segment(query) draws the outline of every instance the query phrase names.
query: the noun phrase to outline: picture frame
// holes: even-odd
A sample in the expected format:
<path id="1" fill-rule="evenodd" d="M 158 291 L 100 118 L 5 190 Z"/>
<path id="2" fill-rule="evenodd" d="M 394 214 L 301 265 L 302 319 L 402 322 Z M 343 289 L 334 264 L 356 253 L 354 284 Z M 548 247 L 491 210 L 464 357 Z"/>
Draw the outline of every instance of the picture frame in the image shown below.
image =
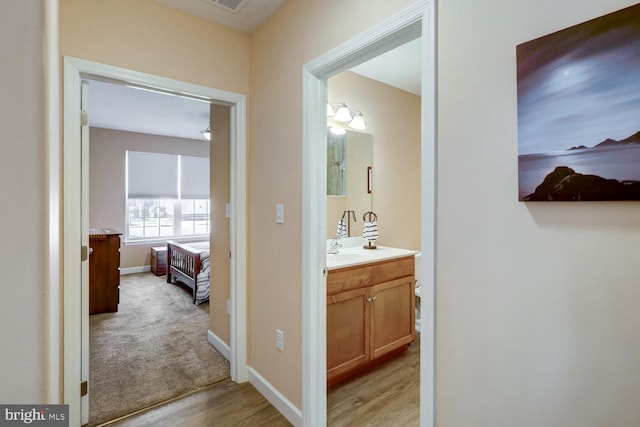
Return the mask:
<path id="1" fill-rule="evenodd" d="M 640 200 L 640 77 L 640 3 L 521 44 L 516 47 L 517 71 L 518 135 L 518 192 L 520 201 L 585 201 Z"/>

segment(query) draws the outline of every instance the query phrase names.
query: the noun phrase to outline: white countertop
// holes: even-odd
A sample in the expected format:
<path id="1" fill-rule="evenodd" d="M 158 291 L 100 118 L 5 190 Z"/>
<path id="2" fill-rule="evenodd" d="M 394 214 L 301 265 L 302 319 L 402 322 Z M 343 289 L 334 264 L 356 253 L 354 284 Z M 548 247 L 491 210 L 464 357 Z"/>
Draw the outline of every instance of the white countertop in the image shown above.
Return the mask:
<path id="1" fill-rule="evenodd" d="M 415 255 L 419 253 L 418 251 L 380 246 L 377 246 L 377 249 L 366 249 L 359 247 L 341 248 L 338 254 L 326 254 L 327 269 L 331 270 L 348 267 L 395 258 L 399 258 L 411 255 Z"/>

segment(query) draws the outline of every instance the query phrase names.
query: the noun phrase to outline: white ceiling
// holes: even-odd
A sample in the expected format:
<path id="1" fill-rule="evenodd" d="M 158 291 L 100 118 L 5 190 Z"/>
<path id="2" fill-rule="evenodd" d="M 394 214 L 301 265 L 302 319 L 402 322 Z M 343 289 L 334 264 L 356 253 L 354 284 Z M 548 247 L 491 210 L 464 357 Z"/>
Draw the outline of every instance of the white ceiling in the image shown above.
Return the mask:
<path id="1" fill-rule="evenodd" d="M 252 33 L 284 4 L 287 0 L 249 0 L 237 2 L 229 1 L 226 3 L 239 3 L 235 13 L 217 4 L 219 2 L 225 4 L 225 0 L 155 0 L 158 2 L 208 20 L 229 28 L 248 34 Z"/>
<path id="2" fill-rule="evenodd" d="M 208 103 L 196 100 L 97 81 L 91 81 L 89 93 L 90 125 L 96 127 L 203 140 L 200 131 L 208 127 L 210 107 Z M 420 96 L 420 39 L 417 39 L 351 69 L 351 71 Z M 244 0 L 244 5 L 240 1 L 240 9 L 236 15 L 208 2 L 226 0 L 156 0 L 156 1 L 185 11 L 239 31 L 249 34 L 282 6 L 286 0 Z M 215 129 L 215 123 L 211 126 Z"/>
<path id="3" fill-rule="evenodd" d="M 133 88 L 127 86 L 97 81 L 89 81 L 89 120 L 90 126 L 95 127 L 192 139 L 204 140 L 200 132 L 208 127 L 209 123 L 210 109 L 209 103 L 193 99 Z"/>

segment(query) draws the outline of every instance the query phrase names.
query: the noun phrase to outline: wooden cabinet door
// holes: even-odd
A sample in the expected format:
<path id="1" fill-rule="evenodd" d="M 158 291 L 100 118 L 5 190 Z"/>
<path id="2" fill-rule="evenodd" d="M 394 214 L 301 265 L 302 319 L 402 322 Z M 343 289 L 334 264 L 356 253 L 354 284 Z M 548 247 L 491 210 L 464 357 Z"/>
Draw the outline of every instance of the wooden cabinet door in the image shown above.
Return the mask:
<path id="1" fill-rule="evenodd" d="M 370 335 L 371 355 L 372 359 L 379 357 L 414 341 L 415 337 L 414 282 L 413 275 L 372 286 L 371 291 Z"/>
<path id="2" fill-rule="evenodd" d="M 107 312 L 116 312 L 118 307 L 119 298 L 119 294 L 120 236 L 114 234 L 110 235 L 104 235 L 90 236 L 90 247 L 94 250 L 89 256 L 89 314 L 93 314 Z"/>
<path id="3" fill-rule="evenodd" d="M 351 370 L 367 363 L 369 359 L 369 314 L 370 304 L 367 300 L 367 288 L 362 288 L 327 296 L 327 379 L 329 383 L 335 378 Z"/>

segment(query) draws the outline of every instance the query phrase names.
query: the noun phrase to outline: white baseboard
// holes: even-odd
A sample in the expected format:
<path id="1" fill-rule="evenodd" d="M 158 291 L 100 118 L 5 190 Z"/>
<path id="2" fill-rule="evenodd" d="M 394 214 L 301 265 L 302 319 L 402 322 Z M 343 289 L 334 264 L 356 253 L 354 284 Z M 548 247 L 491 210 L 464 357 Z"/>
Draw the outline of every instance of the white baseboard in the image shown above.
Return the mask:
<path id="1" fill-rule="evenodd" d="M 147 272 L 151 271 L 151 267 L 150 265 L 148 266 L 141 266 L 124 268 L 120 268 L 120 274 L 123 275 L 133 274 Z"/>
<path id="2" fill-rule="evenodd" d="M 249 382 L 291 423 L 295 426 L 302 426 L 302 415 L 301 411 L 276 389 L 264 378 L 251 367 L 248 367 Z"/>
<path id="3" fill-rule="evenodd" d="M 229 361 L 231 360 L 231 350 L 229 345 L 222 340 L 210 330 L 208 330 L 207 337 L 208 342 Z"/>

